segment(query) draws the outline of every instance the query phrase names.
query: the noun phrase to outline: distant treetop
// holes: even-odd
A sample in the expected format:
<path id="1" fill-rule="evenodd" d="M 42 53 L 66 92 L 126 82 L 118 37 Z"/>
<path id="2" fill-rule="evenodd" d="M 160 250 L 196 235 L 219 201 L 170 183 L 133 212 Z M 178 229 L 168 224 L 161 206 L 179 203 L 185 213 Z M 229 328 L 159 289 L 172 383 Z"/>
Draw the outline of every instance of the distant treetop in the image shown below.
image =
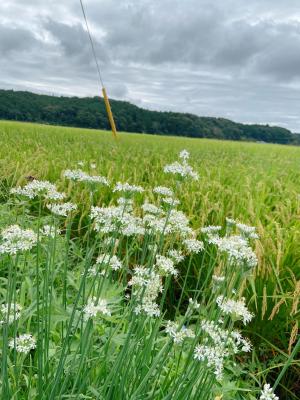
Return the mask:
<path id="1" fill-rule="evenodd" d="M 205 117 L 200 117 L 192 114 L 172 112 L 162 112 L 146 110 L 124 101 L 111 100 L 111 104 L 118 131 L 165 135 L 232 140 L 252 141 L 285 144 L 300 144 L 300 136 L 293 133 L 285 128 L 267 125 L 247 124 L 236 123 L 223 118 Z M 0 90 L 0 119 L 34 122 L 67 126 L 110 130 L 103 99 L 99 97 L 85 98 L 41 95 L 23 91 Z"/>

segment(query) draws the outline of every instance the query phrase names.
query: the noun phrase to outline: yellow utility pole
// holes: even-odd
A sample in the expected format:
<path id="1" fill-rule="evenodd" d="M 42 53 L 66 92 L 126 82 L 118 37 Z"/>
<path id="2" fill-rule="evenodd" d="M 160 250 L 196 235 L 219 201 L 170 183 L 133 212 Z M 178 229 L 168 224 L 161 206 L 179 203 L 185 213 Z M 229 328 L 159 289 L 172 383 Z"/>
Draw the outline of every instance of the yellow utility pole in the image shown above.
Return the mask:
<path id="1" fill-rule="evenodd" d="M 103 86 L 102 88 L 102 92 L 105 104 L 106 109 L 110 124 L 111 128 L 114 138 L 117 138 L 117 133 L 115 124 L 109 101 L 106 91 L 106 90 Z"/>

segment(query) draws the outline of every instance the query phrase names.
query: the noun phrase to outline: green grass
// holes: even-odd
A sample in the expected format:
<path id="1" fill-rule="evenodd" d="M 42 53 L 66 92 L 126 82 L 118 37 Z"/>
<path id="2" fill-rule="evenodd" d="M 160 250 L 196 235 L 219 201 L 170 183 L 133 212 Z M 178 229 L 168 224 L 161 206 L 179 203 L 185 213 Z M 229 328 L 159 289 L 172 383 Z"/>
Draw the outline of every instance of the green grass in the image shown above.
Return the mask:
<path id="1" fill-rule="evenodd" d="M 7 201 L 9 188 L 26 183 L 26 176 L 32 176 L 38 179 L 49 179 L 71 195 L 71 200 L 82 205 L 82 215 L 77 222 L 78 228 L 84 225 L 89 203 L 89 192 L 81 187 L 73 188 L 62 179 L 62 170 L 77 168 L 77 161 L 85 161 L 87 171 L 91 162 L 96 163 L 96 172 L 109 178 L 111 182 L 126 181 L 144 186 L 170 185 L 170 177 L 162 172 L 163 165 L 173 161 L 179 151 L 185 148 L 191 153 L 191 162 L 200 175 L 200 181 L 191 183 L 180 192 L 181 209 L 189 216 L 195 229 L 207 225 L 224 225 L 226 216 L 257 227 L 260 239 L 256 247 L 260 265 L 256 270 L 256 275 L 244 289 L 244 293 L 249 301 L 249 306 L 256 315 L 254 322 L 247 328 L 264 369 L 274 373 L 274 381 L 279 371 L 277 367 L 285 362 L 296 340 L 299 317 L 300 275 L 300 249 L 299 245 L 300 231 L 299 206 L 300 180 L 300 148 L 290 146 L 166 137 L 120 133 L 118 141 L 114 140 L 109 132 L 9 122 L 0 122 L 0 168 L 1 202 Z M 282 384 L 294 393 L 300 391 L 299 362 L 295 361 L 284 376 Z M 115 200 L 108 189 L 99 189 L 94 196 L 97 204 L 107 203 Z"/>

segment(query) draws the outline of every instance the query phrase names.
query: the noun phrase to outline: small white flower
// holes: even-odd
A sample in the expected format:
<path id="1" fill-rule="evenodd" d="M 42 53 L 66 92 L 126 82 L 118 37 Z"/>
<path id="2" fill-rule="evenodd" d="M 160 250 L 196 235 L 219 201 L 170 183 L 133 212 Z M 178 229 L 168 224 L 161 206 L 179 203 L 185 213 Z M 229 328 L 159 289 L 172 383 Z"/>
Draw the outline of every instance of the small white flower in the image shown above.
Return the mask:
<path id="1" fill-rule="evenodd" d="M 159 194 L 166 197 L 173 197 L 174 194 L 172 190 L 169 188 L 162 186 L 158 186 L 153 189 L 153 191 L 154 193 Z"/>
<path id="2" fill-rule="evenodd" d="M 24 334 L 17 337 L 15 339 L 11 339 L 9 343 L 9 347 L 16 350 L 18 352 L 26 354 L 36 347 L 36 341 L 34 337 L 30 334 Z"/>
<path id="3" fill-rule="evenodd" d="M 56 204 L 48 204 L 47 207 L 52 213 L 57 215 L 60 216 L 64 216 L 64 217 L 68 216 L 68 214 L 77 209 L 77 205 L 74 204 L 70 202 L 66 202 L 68 203 Z"/>
<path id="4" fill-rule="evenodd" d="M 162 202 L 166 204 L 170 205 L 174 207 L 180 204 L 180 201 L 172 197 L 164 197 L 163 199 L 162 197 Z"/>
<path id="5" fill-rule="evenodd" d="M 160 315 L 160 311 L 159 307 L 156 303 L 152 301 L 148 301 L 148 299 L 146 298 L 142 300 L 142 305 L 140 305 L 136 306 L 134 312 L 138 315 L 142 313 L 142 312 L 151 317 L 159 317 Z"/>
<path id="6" fill-rule="evenodd" d="M 219 232 L 222 228 L 221 226 L 216 226 L 211 225 L 201 228 L 201 232 L 205 234 L 215 234 Z"/>
<path id="7" fill-rule="evenodd" d="M 184 149 L 185 150 L 182 150 L 179 154 L 179 158 L 181 158 L 183 160 L 188 160 L 190 156 L 189 152 L 188 151 Z"/>
<path id="8" fill-rule="evenodd" d="M 258 239 L 259 237 L 257 233 L 256 232 L 256 228 L 252 226 L 250 226 L 240 223 L 236 223 L 236 225 L 237 229 L 242 233 L 240 234 L 246 238 L 253 239 Z"/>
<path id="9" fill-rule="evenodd" d="M 164 213 L 163 212 L 163 210 L 153 204 L 149 203 L 144 203 L 141 208 L 143 209 L 144 213 L 148 213 L 156 215 Z"/>
<path id="10" fill-rule="evenodd" d="M 131 210 L 124 210 L 124 206 L 112 207 L 91 207 L 91 217 L 95 222 L 95 230 L 99 232 L 107 234 L 107 233 L 120 232 L 125 236 L 142 235 L 144 234 L 145 230 L 142 218 L 137 217 L 131 214 Z"/>
<path id="11" fill-rule="evenodd" d="M 173 261 L 171 259 L 161 255 L 157 255 L 156 258 L 156 266 L 159 270 L 159 271 L 165 275 L 172 275 L 176 276 L 178 275 L 178 271 L 179 270 L 175 269 Z"/>
<path id="12" fill-rule="evenodd" d="M 115 186 L 113 190 L 113 192 L 121 192 L 142 193 L 144 190 L 145 189 L 140 186 L 134 185 L 132 185 L 126 182 L 124 183 L 118 182 Z"/>
<path id="13" fill-rule="evenodd" d="M 60 235 L 61 231 L 59 228 L 55 228 L 53 225 L 44 225 L 40 230 L 40 234 L 43 236 L 48 236 L 52 238 L 54 238 L 59 235 Z"/>
<path id="14" fill-rule="evenodd" d="M 243 298 L 240 300 L 236 301 L 232 299 L 228 299 L 223 296 L 218 296 L 216 300 L 217 303 L 220 308 L 225 314 L 229 314 L 233 316 L 235 318 L 239 318 L 243 320 L 244 325 L 251 321 L 254 316 L 247 308 L 245 304 L 245 299 Z"/>
<path id="15" fill-rule="evenodd" d="M 24 186 L 23 188 L 21 187 L 11 189 L 11 194 L 21 195 L 33 199 L 36 197 L 42 196 L 49 200 L 62 200 L 66 194 L 58 192 L 55 185 L 50 183 L 51 182 L 45 181 L 33 180 Z"/>
<path id="16" fill-rule="evenodd" d="M 132 294 L 136 297 L 139 304 L 136 306 L 135 311 L 136 314 L 141 314 L 143 313 L 151 317 L 158 317 L 160 314 L 160 309 L 156 301 L 158 294 L 162 292 L 163 289 L 161 276 L 156 273 L 143 266 L 136 266 L 134 269 L 134 273 L 131 279 L 128 284 L 129 287 L 132 287 Z"/>
<path id="17" fill-rule="evenodd" d="M 200 309 L 200 305 L 197 301 L 192 299 L 193 298 L 189 298 L 189 305 L 190 309 L 200 310 L 198 309 Z"/>
<path id="18" fill-rule="evenodd" d="M 95 163 L 91 163 L 90 166 L 91 169 L 96 169 L 96 164 Z"/>
<path id="19" fill-rule="evenodd" d="M 173 340 L 175 344 L 180 344 L 187 338 L 194 338 L 195 336 L 194 332 L 190 329 L 183 326 L 180 329 L 178 323 L 170 321 L 167 321 L 165 332 L 168 333 Z"/>
<path id="20" fill-rule="evenodd" d="M 186 247 L 187 251 L 191 253 L 198 253 L 204 249 L 204 245 L 202 241 L 199 241 L 195 239 L 190 238 L 192 239 L 185 239 L 183 242 Z"/>
<path id="21" fill-rule="evenodd" d="M 3 240 L 0 246 L 0 254 L 8 254 L 13 255 L 20 251 L 24 251 L 29 250 L 36 245 L 37 241 L 37 237 L 36 233 L 29 229 L 24 229 L 26 230 L 21 229 L 18 225 L 12 225 L 2 230 L 1 235 Z"/>
<path id="22" fill-rule="evenodd" d="M 117 199 L 117 202 L 120 207 L 122 207 L 123 211 L 132 211 L 133 209 L 133 204 L 134 204 L 132 199 L 128 198 L 121 197 Z"/>
<path id="23" fill-rule="evenodd" d="M 8 304 L 2 304 L 0 308 L 0 326 L 7 323 L 10 324 L 19 319 L 21 315 L 21 312 L 22 308 L 19 304 L 15 303 L 16 304 L 12 304 L 11 303 L 10 308 Z"/>
<path id="24" fill-rule="evenodd" d="M 86 173 L 79 169 L 75 170 L 68 170 L 64 171 L 64 176 L 68 179 L 80 182 L 97 183 L 102 184 L 108 186 L 109 182 L 106 178 L 102 176 L 90 175 Z"/>
<path id="25" fill-rule="evenodd" d="M 168 256 L 172 259 L 173 259 L 175 263 L 179 263 L 184 260 L 184 255 L 179 251 L 174 249 L 170 249 L 168 252 Z"/>
<path id="26" fill-rule="evenodd" d="M 181 159 L 181 163 L 177 161 L 164 167 L 164 172 L 166 173 L 170 173 L 178 176 L 182 178 L 191 178 L 197 181 L 199 177 L 198 173 L 194 171 L 192 167 L 188 164 L 189 153 L 185 150 L 184 150 L 180 152 L 179 157 Z"/>
<path id="27" fill-rule="evenodd" d="M 183 178 L 187 178 L 189 177 L 196 181 L 200 178 L 199 177 L 198 173 L 194 171 L 192 167 L 185 162 L 181 163 L 180 163 L 176 161 L 176 162 L 173 163 L 164 167 L 164 172 L 166 173 L 170 173 L 176 175 L 177 175 Z"/>
<path id="28" fill-rule="evenodd" d="M 236 263 L 240 265 L 245 265 L 250 268 L 252 268 L 256 266 L 258 262 L 256 255 L 250 247 L 246 238 L 236 235 L 228 236 L 221 238 L 216 236 L 213 244 L 217 245 L 220 251 L 228 254 L 229 260 L 232 263 Z"/>
<path id="29" fill-rule="evenodd" d="M 196 346 L 194 353 L 194 358 L 200 361 L 206 361 L 209 367 L 213 367 L 213 371 L 216 376 L 217 380 L 222 380 L 224 361 L 238 353 L 251 350 L 251 345 L 249 341 L 243 338 L 239 331 L 234 330 L 230 331 L 222 328 L 219 324 L 223 324 L 222 320 L 218 323 L 214 321 L 202 320 L 200 324 L 203 335 L 203 343 Z"/>
<path id="30" fill-rule="evenodd" d="M 92 297 L 94 298 L 90 299 L 84 308 L 83 311 L 87 319 L 94 317 L 95 317 L 99 314 L 110 316 L 111 316 L 111 312 L 108 308 L 108 304 L 106 299 L 99 299 L 98 302 L 96 297 Z"/>
<path id="31" fill-rule="evenodd" d="M 274 390 L 271 388 L 270 384 L 265 384 L 261 393 L 259 400 L 279 400 L 279 397 L 274 394 Z"/>
<path id="32" fill-rule="evenodd" d="M 206 361 L 208 367 L 213 367 L 215 375 L 218 381 L 222 380 L 224 364 L 224 360 L 226 356 L 226 352 L 222 346 L 214 346 L 200 345 L 200 344 L 195 347 L 194 354 L 194 359 L 197 359 L 199 361 Z"/>
<path id="33" fill-rule="evenodd" d="M 112 256 L 109 254 L 102 254 L 97 257 L 96 264 L 104 264 L 109 265 L 112 270 L 118 270 L 122 268 L 122 264 L 118 257 L 114 255 Z"/>

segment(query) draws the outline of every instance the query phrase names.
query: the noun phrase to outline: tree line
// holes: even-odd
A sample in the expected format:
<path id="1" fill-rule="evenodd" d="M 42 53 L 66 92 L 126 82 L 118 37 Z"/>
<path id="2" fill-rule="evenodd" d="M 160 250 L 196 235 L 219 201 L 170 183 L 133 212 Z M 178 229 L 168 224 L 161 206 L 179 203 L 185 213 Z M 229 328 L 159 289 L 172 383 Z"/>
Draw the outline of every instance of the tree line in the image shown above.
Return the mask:
<path id="1" fill-rule="evenodd" d="M 201 117 L 186 113 L 152 111 L 143 109 L 124 101 L 110 100 L 117 128 L 120 131 L 163 135 L 184 136 L 202 138 L 210 138 L 228 140 L 257 141 L 273 143 L 290 144 L 300 144 L 300 135 L 294 134 L 286 128 L 266 125 L 236 123 L 227 119 L 211 117 Z M 99 97 L 85 98 L 41 95 L 23 91 L 0 90 L 0 119 L 34 122 L 67 126 L 100 129 L 110 129 L 103 99 Z"/>

